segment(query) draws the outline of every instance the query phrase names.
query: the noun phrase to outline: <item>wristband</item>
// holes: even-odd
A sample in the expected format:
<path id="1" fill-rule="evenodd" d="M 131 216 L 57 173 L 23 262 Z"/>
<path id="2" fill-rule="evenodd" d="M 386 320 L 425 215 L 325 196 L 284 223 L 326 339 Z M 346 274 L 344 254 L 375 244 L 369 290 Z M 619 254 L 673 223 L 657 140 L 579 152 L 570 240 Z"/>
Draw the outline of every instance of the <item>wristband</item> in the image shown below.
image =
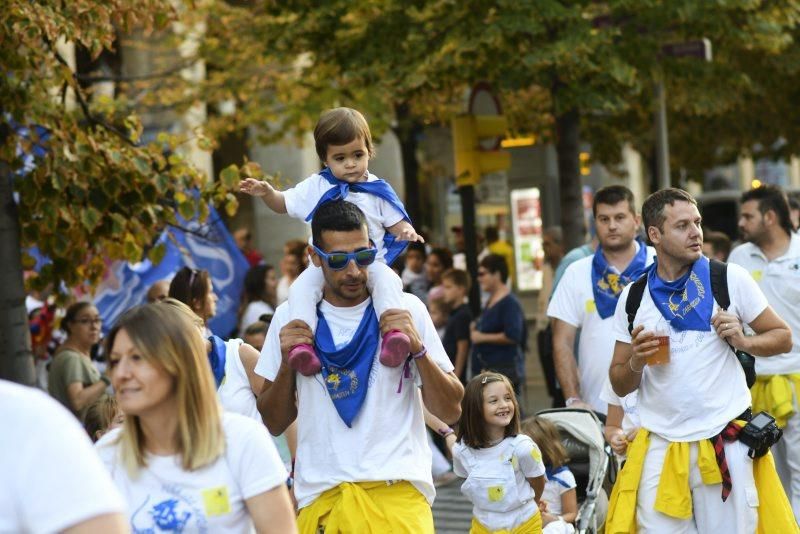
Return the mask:
<path id="1" fill-rule="evenodd" d="M 642 373 L 644 368 L 638 371 L 633 368 L 632 361 L 632 357 L 628 359 L 629 363 L 629 367 L 631 371 L 637 374 L 641 374 Z"/>
<path id="2" fill-rule="evenodd" d="M 450 427 L 445 427 L 437 430 L 437 431 L 442 438 L 445 438 L 450 435 L 455 433 L 455 431 Z"/>
<path id="3" fill-rule="evenodd" d="M 565 403 L 566 407 L 569 407 L 577 402 L 581 402 L 581 398 L 579 397 L 570 397 L 566 399 Z"/>
<path id="4" fill-rule="evenodd" d="M 427 353 L 427 348 L 423 345 L 422 344 L 420 351 L 411 354 L 411 359 L 416 360 L 422 357 Z"/>

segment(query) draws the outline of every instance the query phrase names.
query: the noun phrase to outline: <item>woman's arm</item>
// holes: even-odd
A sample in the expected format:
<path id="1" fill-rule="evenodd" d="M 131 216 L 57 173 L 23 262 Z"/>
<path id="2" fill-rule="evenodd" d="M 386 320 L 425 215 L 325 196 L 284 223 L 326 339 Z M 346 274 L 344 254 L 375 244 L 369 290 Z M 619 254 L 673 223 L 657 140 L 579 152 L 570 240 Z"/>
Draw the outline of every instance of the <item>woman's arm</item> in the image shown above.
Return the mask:
<path id="1" fill-rule="evenodd" d="M 510 345 L 518 344 L 515 340 L 508 338 L 504 332 L 492 333 L 487 333 L 481 332 L 476 329 L 471 330 L 471 341 L 475 344 L 487 344 Z"/>
<path id="2" fill-rule="evenodd" d="M 74 382 L 69 384 L 67 388 L 67 393 L 71 407 L 75 412 L 79 412 L 100 398 L 106 392 L 107 384 L 104 380 L 100 380 L 86 387 L 80 382 Z"/>
<path id="3" fill-rule="evenodd" d="M 535 500 L 538 504 L 541 500 L 545 484 L 545 475 L 539 475 L 541 476 L 527 478 L 528 483 L 530 484 L 533 489 L 535 493 Z"/>
<path id="4" fill-rule="evenodd" d="M 294 510 L 292 505 L 287 487 L 282 484 L 274 488 L 245 500 L 247 511 L 252 519 L 258 534 L 289 534 L 298 533 Z"/>
<path id="5" fill-rule="evenodd" d="M 261 393 L 264 383 L 264 378 L 256 374 L 254 370 L 259 358 L 259 352 L 253 347 L 246 343 L 242 343 L 239 347 L 239 355 L 252 390 L 256 398 Z"/>

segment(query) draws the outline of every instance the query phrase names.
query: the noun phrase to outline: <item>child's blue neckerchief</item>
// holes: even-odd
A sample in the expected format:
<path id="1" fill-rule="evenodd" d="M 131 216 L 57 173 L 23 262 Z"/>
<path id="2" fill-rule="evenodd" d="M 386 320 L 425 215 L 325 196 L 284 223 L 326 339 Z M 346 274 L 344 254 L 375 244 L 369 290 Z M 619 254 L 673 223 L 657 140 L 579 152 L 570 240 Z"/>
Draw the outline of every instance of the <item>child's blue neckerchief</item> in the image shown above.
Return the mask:
<path id="1" fill-rule="evenodd" d="M 687 273 L 673 282 L 665 282 L 657 274 L 657 260 L 649 267 L 647 284 L 651 298 L 664 318 L 677 330 L 711 331 L 710 323 L 713 310 L 713 299 L 710 283 L 710 270 L 709 261 L 705 256 L 701 256 Z"/>
<path id="2" fill-rule="evenodd" d="M 366 398 L 369 378 L 380 338 L 379 322 L 371 302 L 366 308 L 358 328 L 350 341 L 340 349 L 336 348 L 329 326 L 322 312 L 317 308 L 318 322 L 315 337 L 316 352 L 322 364 L 322 376 L 329 395 L 339 415 L 348 427 L 352 427 L 352 422 L 359 412 Z"/>
<path id="3" fill-rule="evenodd" d="M 565 471 L 569 471 L 567 466 L 562 465 L 554 469 L 550 467 L 546 466 L 545 468 L 546 472 L 546 479 L 556 482 L 560 485 L 568 489 L 572 488 L 567 482 L 560 478 L 555 475 Z"/>
<path id="4" fill-rule="evenodd" d="M 370 181 L 350 183 L 337 178 L 327 166 L 318 173 L 333 186 L 325 192 L 316 205 L 306 217 L 306 222 L 310 222 L 317 209 L 324 203 L 335 200 L 346 199 L 350 191 L 357 192 L 362 192 L 374 195 L 386 201 L 401 213 L 406 221 L 412 222 L 401 201 L 392 188 L 386 181 L 379 179 Z M 384 246 L 386 250 L 385 262 L 390 265 L 405 249 L 408 242 L 396 240 L 395 236 L 386 231 L 384 238 Z"/>
<path id="5" fill-rule="evenodd" d="M 225 377 L 226 351 L 225 343 L 220 337 L 213 335 L 208 338 L 211 344 L 211 348 L 208 354 L 208 357 L 215 380 L 217 389 L 222 385 Z"/>
<path id="6" fill-rule="evenodd" d="M 620 274 L 611 269 L 603 253 L 602 247 L 598 247 L 594 255 L 592 263 L 592 288 L 597 312 L 601 318 L 605 319 L 613 315 L 620 295 L 625 286 L 634 281 L 645 271 L 647 256 L 647 247 L 639 241 L 639 250 L 625 270 Z"/>

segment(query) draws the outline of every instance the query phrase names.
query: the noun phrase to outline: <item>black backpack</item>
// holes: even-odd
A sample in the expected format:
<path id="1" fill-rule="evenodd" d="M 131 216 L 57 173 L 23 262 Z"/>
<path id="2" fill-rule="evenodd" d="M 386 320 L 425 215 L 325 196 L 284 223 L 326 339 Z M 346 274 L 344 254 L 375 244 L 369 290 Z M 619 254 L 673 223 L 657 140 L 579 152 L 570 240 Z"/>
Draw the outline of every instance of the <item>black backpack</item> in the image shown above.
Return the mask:
<path id="1" fill-rule="evenodd" d="M 710 258 L 710 274 L 712 295 L 722 309 L 726 311 L 730 304 L 730 300 L 727 282 L 727 264 Z M 633 330 L 633 322 L 640 305 L 647 282 L 647 273 L 631 284 L 625 308 L 628 319 L 628 330 L 631 334 Z M 728 343 L 741 365 L 745 373 L 748 388 L 752 387 L 756 380 L 755 361 L 753 356 L 743 351 L 736 349 Z"/>

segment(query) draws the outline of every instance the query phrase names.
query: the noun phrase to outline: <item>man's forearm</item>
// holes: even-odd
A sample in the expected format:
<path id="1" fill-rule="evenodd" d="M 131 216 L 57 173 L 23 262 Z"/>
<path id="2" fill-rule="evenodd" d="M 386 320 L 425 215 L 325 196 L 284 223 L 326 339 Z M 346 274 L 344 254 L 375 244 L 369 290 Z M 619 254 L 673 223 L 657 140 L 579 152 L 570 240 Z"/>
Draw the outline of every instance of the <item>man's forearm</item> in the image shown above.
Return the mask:
<path id="1" fill-rule="evenodd" d="M 274 382 L 265 381 L 264 388 L 257 398 L 257 406 L 263 421 L 272 435 L 277 436 L 283 433 L 286 429 L 297 417 L 295 374 L 286 364 L 282 363 Z"/>
<path id="2" fill-rule="evenodd" d="M 627 360 L 623 363 L 613 363 L 610 368 L 609 377 L 613 390 L 617 396 L 623 397 L 638 389 L 641 381 L 642 373 L 634 372 L 631 368 L 631 363 Z"/>
<path id="3" fill-rule="evenodd" d="M 787 328 L 777 328 L 755 335 L 745 337 L 746 343 L 741 349 L 754 356 L 767 357 L 786 353 L 791 351 L 792 343 L 792 332 Z"/>
<path id="4" fill-rule="evenodd" d="M 565 399 L 576 397 L 580 398 L 580 387 L 576 360 L 572 348 L 562 345 L 554 345 L 554 361 L 557 377 Z"/>
<path id="5" fill-rule="evenodd" d="M 463 393 L 463 387 L 457 377 L 451 373 L 445 373 L 428 355 L 416 361 L 422 382 L 422 397 L 426 408 L 435 416 L 449 424 L 454 424 L 460 416 L 461 412 L 460 404 Z"/>

